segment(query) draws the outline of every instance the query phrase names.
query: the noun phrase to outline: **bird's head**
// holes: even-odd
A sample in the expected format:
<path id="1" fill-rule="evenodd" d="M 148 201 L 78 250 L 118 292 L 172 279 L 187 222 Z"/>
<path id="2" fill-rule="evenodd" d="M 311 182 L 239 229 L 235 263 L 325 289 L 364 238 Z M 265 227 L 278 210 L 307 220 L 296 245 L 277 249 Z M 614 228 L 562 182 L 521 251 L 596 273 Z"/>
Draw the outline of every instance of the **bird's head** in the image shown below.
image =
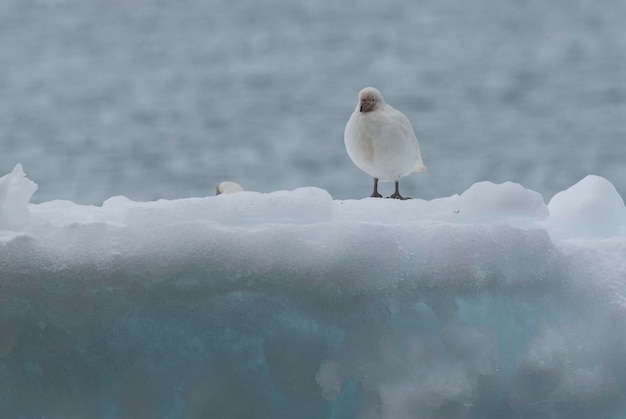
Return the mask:
<path id="1" fill-rule="evenodd" d="M 359 92 L 359 102 L 357 108 L 360 112 L 364 113 L 376 110 L 380 108 L 384 101 L 380 92 L 376 89 L 372 87 L 366 87 Z"/>

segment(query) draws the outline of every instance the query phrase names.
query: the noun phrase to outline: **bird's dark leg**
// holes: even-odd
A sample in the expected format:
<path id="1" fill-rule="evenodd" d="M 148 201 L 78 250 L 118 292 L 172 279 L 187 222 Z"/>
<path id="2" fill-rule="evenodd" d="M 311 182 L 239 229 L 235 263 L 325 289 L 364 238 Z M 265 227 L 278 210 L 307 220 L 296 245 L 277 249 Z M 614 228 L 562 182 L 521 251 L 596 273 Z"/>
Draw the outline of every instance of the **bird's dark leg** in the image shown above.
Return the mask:
<path id="1" fill-rule="evenodd" d="M 382 196 L 378 191 L 378 181 L 380 181 L 376 178 L 374 178 L 374 186 L 373 191 L 370 197 L 381 198 L 382 198 Z"/>
<path id="2" fill-rule="evenodd" d="M 396 181 L 395 184 L 395 189 L 394 193 L 388 198 L 398 199 L 402 200 L 411 199 L 410 197 L 402 197 L 399 191 L 399 181 Z"/>

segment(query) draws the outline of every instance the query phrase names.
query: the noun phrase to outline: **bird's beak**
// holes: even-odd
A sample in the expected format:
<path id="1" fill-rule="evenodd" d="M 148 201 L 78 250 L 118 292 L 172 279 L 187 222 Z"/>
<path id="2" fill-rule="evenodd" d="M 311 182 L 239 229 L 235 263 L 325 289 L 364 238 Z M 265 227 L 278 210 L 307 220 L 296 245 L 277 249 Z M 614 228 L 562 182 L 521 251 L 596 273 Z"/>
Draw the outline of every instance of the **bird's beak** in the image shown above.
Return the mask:
<path id="1" fill-rule="evenodd" d="M 360 108 L 360 112 L 363 112 L 363 106 L 361 103 Z"/>

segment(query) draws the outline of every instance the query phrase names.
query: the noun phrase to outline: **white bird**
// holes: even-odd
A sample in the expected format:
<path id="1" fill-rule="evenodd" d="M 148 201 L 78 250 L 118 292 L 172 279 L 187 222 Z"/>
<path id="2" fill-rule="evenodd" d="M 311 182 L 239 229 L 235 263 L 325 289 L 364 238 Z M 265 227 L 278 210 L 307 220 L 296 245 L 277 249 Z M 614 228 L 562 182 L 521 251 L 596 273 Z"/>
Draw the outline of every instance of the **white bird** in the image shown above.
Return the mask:
<path id="1" fill-rule="evenodd" d="M 410 122 L 404 114 L 384 102 L 382 95 L 378 90 L 372 87 L 366 87 L 359 92 L 359 99 L 355 110 L 352 114 L 345 128 L 344 137 L 345 146 L 349 156 L 356 166 L 374 178 L 374 187 L 371 197 L 382 197 L 378 191 L 378 181 L 395 182 L 395 191 L 389 198 L 402 199 L 409 199 L 402 196 L 399 191 L 399 178 L 414 172 L 426 171 L 421 157 L 419 145 Z"/>
<path id="2" fill-rule="evenodd" d="M 230 181 L 224 181 L 220 183 L 219 183 L 216 189 L 216 195 L 227 194 L 235 193 L 243 191 L 243 188 L 238 183 Z"/>

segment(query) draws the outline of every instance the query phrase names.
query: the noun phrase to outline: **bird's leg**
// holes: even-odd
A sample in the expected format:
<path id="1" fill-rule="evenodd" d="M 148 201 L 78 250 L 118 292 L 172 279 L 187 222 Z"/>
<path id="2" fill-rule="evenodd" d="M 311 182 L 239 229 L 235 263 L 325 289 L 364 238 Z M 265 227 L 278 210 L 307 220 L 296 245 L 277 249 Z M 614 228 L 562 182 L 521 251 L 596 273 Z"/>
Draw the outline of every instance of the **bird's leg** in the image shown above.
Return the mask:
<path id="1" fill-rule="evenodd" d="M 396 181 L 395 184 L 395 189 L 394 193 L 388 198 L 398 199 L 402 200 L 411 199 L 410 197 L 402 197 L 399 191 L 399 181 Z"/>
<path id="2" fill-rule="evenodd" d="M 374 186 L 373 191 L 370 197 L 381 198 L 382 198 L 382 196 L 378 191 L 378 181 L 380 181 L 376 178 L 374 178 Z"/>

